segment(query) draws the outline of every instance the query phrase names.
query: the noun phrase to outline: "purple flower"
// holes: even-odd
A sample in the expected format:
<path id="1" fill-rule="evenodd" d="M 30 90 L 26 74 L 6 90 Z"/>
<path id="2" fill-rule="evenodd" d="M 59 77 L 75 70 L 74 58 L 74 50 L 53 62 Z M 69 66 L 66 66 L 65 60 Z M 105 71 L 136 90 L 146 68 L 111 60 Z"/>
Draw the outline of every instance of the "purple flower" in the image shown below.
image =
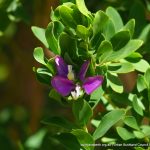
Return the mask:
<path id="1" fill-rule="evenodd" d="M 90 63 L 90 61 L 85 61 L 81 67 L 79 73 L 76 77 L 77 80 L 78 78 L 81 82 L 81 86 L 80 83 L 75 83 L 75 75 L 72 69 L 72 67 L 71 65 L 67 65 L 64 61 L 62 57 L 58 56 L 56 56 L 55 60 L 57 71 L 57 75 L 52 78 L 51 83 L 54 89 L 63 96 L 67 96 L 67 95 L 71 94 L 73 98 L 77 99 L 81 94 L 82 89 L 84 89 L 85 93 L 89 95 L 90 94 L 100 86 L 101 86 L 103 81 L 103 77 L 99 75 L 97 76 L 89 77 L 85 78 L 86 74 L 87 71 Z"/>

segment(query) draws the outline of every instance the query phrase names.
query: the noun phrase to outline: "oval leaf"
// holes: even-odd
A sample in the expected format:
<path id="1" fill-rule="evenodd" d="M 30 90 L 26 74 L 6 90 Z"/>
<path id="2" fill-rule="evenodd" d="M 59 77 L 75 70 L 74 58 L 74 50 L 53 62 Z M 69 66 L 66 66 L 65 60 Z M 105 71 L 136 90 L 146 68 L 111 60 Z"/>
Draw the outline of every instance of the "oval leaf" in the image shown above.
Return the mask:
<path id="1" fill-rule="evenodd" d="M 82 126 L 86 125 L 87 124 L 89 120 L 92 115 L 92 110 L 90 106 L 85 100 L 80 99 L 78 100 L 73 102 L 73 108 L 72 106 L 74 116 L 75 116 L 77 123 L 78 123 Z"/>
<path id="2" fill-rule="evenodd" d="M 130 39 L 130 32 L 126 30 L 122 30 L 124 31 L 120 31 L 115 34 L 111 39 L 111 42 L 113 46 L 113 50 L 115 51 L 119 50 L 127 44 L 127 43 Z"/>
<path id="3" fill-rule="evenodd" d="M 116 130 L 117 128 L 117 132 L 122 139 L 126 141 L 127 140 L 135 138 L 134 134 L 133 134 L 126 129 L 122 127 L 117 127 Z"/>
<path id="4" fill-rule="evenodd" d="M 48 48 L 48 44 L 45 36 L 45 29 L 39 27 L 33 26 L 31 27 L 32 31 L 37 38 Z"/>
<path id="5" fill-rule="evenodd" d="M 118 31 L 123 27 L 123 23 L 121 18 L 119 14 L 116 10 L 116 9 L 112 7 L 108 7 L 106 10 L 106 13 L 110 18 L 112 20 L 115 27 L 115 30 Z"/>
<path id="6" fill-rule="evenodd" d="M 60 49 L 58 43 L 58 41 L 55 36 L 54 33 L 55 29 L 54 31 L 55 22 L 50 22 L 52 23 L 49 23 L 45 33 L 46 39 L 48 43 L 49 47 L 50 50 L 56 54 L 60 54 Z"/>
<path id="7" fill-rule="evenodd" d="M 34 51 L 33 55 L 36 61 L 44 65 L 46 65 L 46 64 L 44 60 L 44 53 L 42 48 L 40 47 L 38 47 L 34 49 Z"/>
<path id="8" fill-rule="evenodd" d="M 138 130 L 139 130 L 139 127 L 136 121 L 135 117 L 131 116 L 126 116 L 124 120 L 124 123 L 130 127 L 135 129 Z"/>
<path id="9" fill-rule="evenodd" d="M 76 4 L 78 8 L 81 13 L 89 18 L 90 18 L 91 21 L 92 17 L 90 10 L 89 12 L 85 4 L 84 0 L 76 0 Z"/>
<path id="10" fill-rule="evenodd" d="M 94 147 L 92 146 L 88 146 L 85 144 L 94 144 L 94 141 L 92 136 L 88 133 L 80 129 L 75 129 L 77 130 L 73 130 L 71 133 L 76 136 L 77 139 L 81 145 L 82 146 L 83 146 L 85 150 L 94 150 Z"/>
<path id="11" fill-rule="evenodd" d="M 98 127 L 95 131 L 93 135 L 94 140 L 98 140 L 97 139 L 102 137 L 107 131 L 121 119 L 122 119 L 125 114 L 125 110 L 121 109 L 117 109 L 115 110 L 114 110 L 106 114 L 102 119 Z"/>

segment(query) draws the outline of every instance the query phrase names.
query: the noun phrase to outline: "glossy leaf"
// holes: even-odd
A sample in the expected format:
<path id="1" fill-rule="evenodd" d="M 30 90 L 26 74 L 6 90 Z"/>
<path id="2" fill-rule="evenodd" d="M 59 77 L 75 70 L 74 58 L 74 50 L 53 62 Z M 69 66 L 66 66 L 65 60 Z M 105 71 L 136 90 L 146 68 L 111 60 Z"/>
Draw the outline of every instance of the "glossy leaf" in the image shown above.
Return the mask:
<path id="1" fill-rule="evenodd" d="M 76 4 L 79 10 L 82 14 L 86 16 L 87 16 L 91 21 L 92 17 L 90 10 L 89 12 L 85 4 L 84 0 L 76 0 Z"/>
<path id="2" fill-rule="evenodd" d="M 108 66 L 108 70 L 113 73 L 127 73 L 133 71 L 134 71 L 135 68 L 134 67 L 131 63 L 126 62 L 122 62 L 120 63 L 112 63 L 109 65 Z"/>
<path id="3" fill-rule="evenodd" d="M 105 62 L 113 61 L 117 61 L 126 57 L 130 55 L 135 51 L 141 46 L 143 42 L 140 40 L 130 40 L 124 47 L 117 51 L 113 52 L 112 52 L 104 57 L 101 56 L 99 61 L 104 63 Z"/>
<path id="4" fill-rule="evenodd" d="M 146 84 L 148 89 L 150 89 L 150 68 L 148 68 L 145 73 L 144 76 Z"/>
<path id="5" fill-rule="evenodd" d="M 41 147 L 44 137 L 45 136 L 47 132 L 46 129 L 40 129 L 39 131 L 28 138 L 25 142 L 25 146 L 31 149 L 39 149 Z"/>
<path id="6" fill-rule="evenodd" d="M 134 134 L 136 138 L 141 139 L 142 139 L 146 136 L 145 135 L 142 131 L 133 131 Z"/>
<path id="7" fill-rule="evenodd" d="M 119 50 L 127 44 L 127 43 L 130 39 L 130 32 L 126 30 L 123 30 L 118 32 L 111 38 L 111 42 L 113 46 L 113 50 L 115 51 Z"/>
<path id="8" fill-rule="evenodd" d="M 62 5 L 59 10 L 59 11 L 61 18 L 65 25 L 66 25 L 75 29 L 77 24 L 76 25 L 76 21 L 74 19 L 72 13 L 73 15 L 73 10 L 70 8 L 66 6 Z"/>
<path id="9" fill-rule="evenodd" d="M 108 17 L 103 11 L 99 10 L 100 11 L 96 12 L 95 17 L 93 21 L 93 31 L 94 35 L 95 35 L 101 31 L 102 31 L 102 30 L 107 22 L 109 18 Z"/>
<path id="10" fill-rule="evenodd" d="M 104 42 L 103 40 L 98 48 L 97 53 L 97 58 L 101 55 L 102 55 L 101 58 L 102 60 L 103 56 L 105 58 L 107 58 L 107 54 L 108 56 L 113 50 L 113 48 L 111 42 L 110 42 L 106 40 L 104 40 Z"/>
<path id="11" fill-rule="evenodd" d="M 68 53 L 71 58 L 73 59 L 77 57 L 77 50 L 76 43 L 75 39 L 74 39 L 66 33 L 64 32 L 60 35 L 59 42 L 61 49 L 62 56 L 63 55 L 65 55 L 65 53 Z"/>
<path id="12" fill-rule="evenodd" d="M 133 53 L 126 57 L 125 60 L 126 60 L 132 63 L 136 63 L 140 61 L 141 60 L 143 56 L 139 53 L 137 52 L 133 52 Z"/>
<path id="13" fill-rule="evenodd" d="M 148 62 L 146 60 L 142 59 L 141 60 L 135 63 L 132 63 L 136 70 L 142 72 L 146 72 L 146 71 L 150 66 Z"/>
<path id="14" fill-rule="evenodd" d="M 93 32 L 89 29 L 91 28 L 86 28 L 86 27 L 81 25 L 77 25 L 77 27 L 76 32 L 79 37 L 83 39 L 87 39 L 92 33 Z"/>
<path id="15" fill-rule="evenodd" d="M 73 102 L 73 108 L 72 106 L 73 112 L 73 113 L 78 124 L 82 126 L 86 125 L 87 124 L 89 120 L 92 115 L 92 110 L 90 106 L 85 100 L 80 99 L 78 100 Z"/>
<path id="16" fill-rule="evenodd" d="M 133 134 L 130 132 L 125 128 L 121 127 L 117 127 L 116 130 L 117 128 L 117 132 L 122 139 L 126 141 L 127 140 L 129 140 L 135 138 L 134 134 Z"/>
<path id="17" fill-rule="evenodd" d="M 104 27 L 102 32 L 106 40 L 110 40 L 115 34 L 115 27 L 111 19 L 109 19 L 106 23 Z"/>
<path id="18" fill-rule="evenodd" d="M 41 68 L 35 69 L 33 66 L 33 71 L 35 72 L 37 80 L 38 80 L 43 83 L 50 85 L 50 81 L 52 74 L 48 72 L 50 71 L 46 69 L 48 68 Z"/>
<path id="19" fill-rule="evenodd" d="M 124 120 L 124 123 L 128 126 L 134 129 L 139 130 L 140 129 L 135 118 L 136 117 L 130 116 L 126 116 Z"/>
<path id="20" fill-rule="evenodd" d="M 94 92 L 93 91 L 90 97 L 90 101 L 89 102 L 90 104 L 94 104 L 93 108 L 97 105 L 100 100 L 101 97 L 104 93 L 103 89 L 101 88 L 103 87 L 101 87 L 97 88 Z"/>
<path id="21" fill-rule="evenodd" d="M 122 93 L 123 91 L 123 86 L 119 78 L 116 74 L 113 74 L 109 72 L 107 72 L 107 80 L 108 84 L 114 91 L 118 93 Z"/>
<path id="22" fill-rule="evenodd" d="M 114 125 L 121 119 L 124 117 L 125 113 L 126 112 L 122 109 L 117 109 L 115 110 L 114 110 L 110 112 L 105 115 L 104 116 L 101 121 L 98 127 L 95 131 L 93 135 L 93 137 L 96 141 L 99 137 L 100 138 Z"/>
<path id="23" fill-rule="evenodd" d="M 141 101 L 138 99 L 136 95 L 133 97 L 133 101 L 132 102 L 134 110 L 140 115 L 143 116 L 143 111 L 145 108 Z"/>
<path id="24" fill-rule="evenodd" d="M 138 38 L 139 39 L 144 40 L 142 41 L 147 42 L 147 41 L 149 35 L 150 29 L 150 24 L 147 24 L 143 29 Z"/>
<path id="25" fill-rule="evenodd" d="M 150 136 L 150 126 L 148 125 L 142 125 L 141 127 L 142 131 L 145 135 L 146 136 Z"/>
<path id="26" fill-rule="evenodd" d="M 44 65 L 46 65 L 46 64 L 44 60 L 44 53 L 42 48 L 40 47 L 38 47 L 34 49 L 34 51 L 33 55 L 36 61 Z"/>
<path id="27" fill-rule="evenodd" d="M 59 35 L 63 30 L 63 27 L 61 23 L 56 21 L 54 22 L 49 23 L 47 28 L 45 34 L 49 47 L 50 50 L 55 54 L 60 54 L 60 49 L 58 41 L 58 39 L 57 39 Z"/>
<path id="28" fill-rule="evenodd" d="M 112 7 L 108 7 L 106 10 L 106 13 L 110 18 L 112 20 L 115 27 L 115 31 L 119 31 L 123 26 L 123 23 L 121 18 L 119 14 L 116 10 L 116 9 Z"/>
<path id="29" fill-rule="evenodd" d="M 32 25 L 32 29 L 31 27 L 32 31 L 37 38 L 48 48 L 48 44 L 45 36 L 45 29 L 39 27 L 33 26 Z"/>
<path id="30" fill-rule="evenodd" d="M 136 37 L 139 35 L 146 24 L 145 13 L 145 8 L 144 3 L 141 2 L 143 1 L 134 1 L 136 2 L 132 3 L 132 5 L 130 9 L 129 16 L 129 18 L 134 18 L 136 21 L 135 32 L 134 36 L 135 34 L 135 38 Z"/>
<path id="31" fill-rule="evenodd" d="M 82 146 L 83 144 L 84 149 L 87 150 L 94 150 L 94 147 L 92 146 L 84 146 L 84 144 L 94 144 L 94 141 L 92 136 L 88 133 L 83 130 L 79 129 L 74 129 L 71 133 L 76 136 L 77 139 Z"/>
<path id="32" fill-rule="evenodd" d="M 137 90 L 140 92 L 147 88 L 145 81 L 144 76 L 140 75 L 138 75 L 137 82 Z"/>
<path id="33" fill-rule="evenodd" d="M 130 37 L 132 37 L 134 33 L 135 23 L 135 19 L 130 19 L 125 25 L 123 28 L 123 30 L 128 30 L 130 33 Z"/>

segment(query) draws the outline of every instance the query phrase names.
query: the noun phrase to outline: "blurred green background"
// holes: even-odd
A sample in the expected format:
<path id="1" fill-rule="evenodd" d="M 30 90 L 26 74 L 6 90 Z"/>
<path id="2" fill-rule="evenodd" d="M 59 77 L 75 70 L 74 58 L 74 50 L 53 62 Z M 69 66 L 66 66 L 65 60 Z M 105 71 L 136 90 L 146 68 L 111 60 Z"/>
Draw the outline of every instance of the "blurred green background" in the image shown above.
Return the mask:
<path id="1" fill-rule="evenodd" d="M 0 149 L 5 150 L 23 149 L 23 148 L 32 150 L 41 149 L 59 149 L 58 142 L 51 140 L 43 140 L 47 135 L 47 131 L 40 122 L 41 118 L 44 116 L 49 116 L 55 114 L 66 116 L 72 118 L 69 114 L 70 110 L 62 107 L 55 101 L 48 99 L 49 87 L 41 84 L 37 81 L 33 72 L 32 67 L 37 65 L 33 58 L 33 51 L 36 46 L 41 46 L 45 49 L 45 53 L 48 58 L 50 58 L 51 54 L 33 35 L 31 31 L 31 26 L 33 25 L 45 28 L 50 21 L 50 13 L 51 7 L 56 8 L 60 4 L 68 0 L 0 0 Z M 135 18 L 136 22 L 135 33 L 134 37 L 144 40 L 144 44 L 140 50 L 139 50 L 146 60 L 150 63 L 150 41 L 149 43 L 150 35 L 150 1 L 148 0 L 85 0 L 87 6 L 90 11 L 95 12 L 100 9 L 105 10 L 107 6 L 112 6 L 116 8 L 122 16 L 124 23 L 131 18 Z M 50 129 L 50 134 L 55 131 L 55 127 Z M 75 0 L 69 0 L 73 2 Z"/>

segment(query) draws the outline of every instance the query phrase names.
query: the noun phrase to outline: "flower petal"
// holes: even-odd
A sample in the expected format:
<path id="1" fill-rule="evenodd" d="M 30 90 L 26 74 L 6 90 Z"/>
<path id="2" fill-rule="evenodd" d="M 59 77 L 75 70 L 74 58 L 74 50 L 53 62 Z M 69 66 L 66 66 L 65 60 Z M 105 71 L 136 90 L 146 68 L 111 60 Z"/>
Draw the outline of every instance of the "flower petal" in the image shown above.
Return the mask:
<path id="1" fill-rule="evenodd" d="M 61 94 L 62 96 L 66 96 L 70 94 L 69 93 L 75 88 L 75 83 L 74 85 L 73 81 L 69 80 L 66 78 L 60 76 L 56 76 L 52 78 L 51 83 L 53 87 L 54 88 L 55 88 L 57 92 Z"/>
<path id="2" fill-rule="evenodd" d="M 85 91 L 88 95 L 90 94 L 95 90 L 102 84 L 103 80 L 103 76 L 96 76 L 92 77 L 89 77 L 85 79 L 83 83 L 83 87 Z"/>
<path id="3" fill-rule="evenodd" d="M 59 76 L 67 77 L 68 71 L 68 66 L 67 65 L 64 61 L 62 57 L 58 56 L 56 56 L 55 60 L 57 71 Z"/>
<path id="4" fill-rule="evenodd" d="M 90 61 L 85 61 L 82 65 L 80 69 L 80 71 L 78 75 L 80 80 L 83 81 L 85 77 L 87 71 L 90 63 Z"/>

